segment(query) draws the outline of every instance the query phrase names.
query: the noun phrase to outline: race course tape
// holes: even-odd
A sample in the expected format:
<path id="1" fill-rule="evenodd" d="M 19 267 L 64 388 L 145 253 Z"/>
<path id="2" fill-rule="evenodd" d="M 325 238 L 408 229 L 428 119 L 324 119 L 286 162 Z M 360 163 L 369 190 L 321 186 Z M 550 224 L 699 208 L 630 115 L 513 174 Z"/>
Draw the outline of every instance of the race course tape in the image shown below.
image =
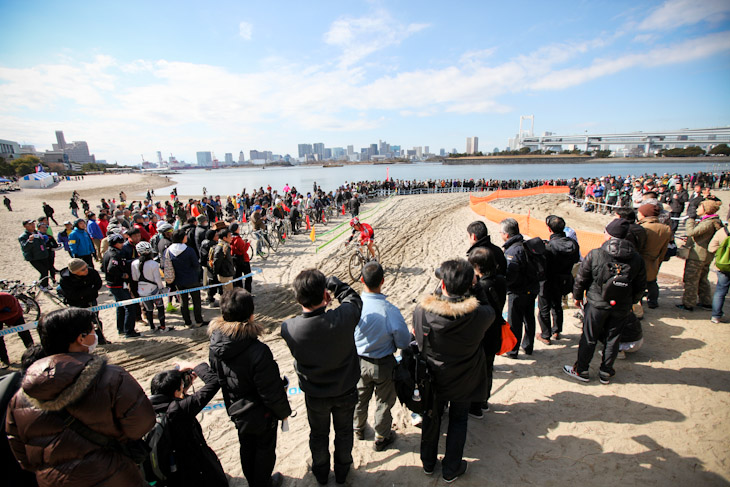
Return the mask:
<path id="1" fill-rule="evenodd" d="M 208 411 L 225 410 L 225 402 L 218 402 L 216 403 L 210 404 L 204 407 L 201 411 Z M 299 387 L 291 387 L 287 389 L 287 395 L 291 396 L 303 393 Z"/>
<path id="2" fill-rule="evenodd" d="M 91 307 L 86 309 L 93 312 L 127 306 L 143 302 L 156 300 L 171 296 L 179 295 L 221 286 L 242 280 L 263 272 L 261 268 L 252 268 L 252 272 L 241 276 L 225 283 L 220 283 L 188 289 L 142 297 Z M 37 322 L 32 322 L 21 325 L 0 330 L 0 337 L 23 331 L 35 329 L 37 326 Z"/>

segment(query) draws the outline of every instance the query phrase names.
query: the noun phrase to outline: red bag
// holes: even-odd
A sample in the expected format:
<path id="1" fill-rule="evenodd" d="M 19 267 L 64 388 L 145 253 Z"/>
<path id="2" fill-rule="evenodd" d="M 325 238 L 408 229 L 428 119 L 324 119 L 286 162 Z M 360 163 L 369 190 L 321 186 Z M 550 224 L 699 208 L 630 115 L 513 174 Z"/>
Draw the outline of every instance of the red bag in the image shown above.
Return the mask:
<path id="1" fill-rule="evenodd" d="M 502 326 L 501 332 L 502 336 L 502 342 L 500 350 L 497 355 L 502 355 L 513 350 L 513 349 L 517 343 L 517 339 L 511 330 L 509 323 L 505 321 Z"/>

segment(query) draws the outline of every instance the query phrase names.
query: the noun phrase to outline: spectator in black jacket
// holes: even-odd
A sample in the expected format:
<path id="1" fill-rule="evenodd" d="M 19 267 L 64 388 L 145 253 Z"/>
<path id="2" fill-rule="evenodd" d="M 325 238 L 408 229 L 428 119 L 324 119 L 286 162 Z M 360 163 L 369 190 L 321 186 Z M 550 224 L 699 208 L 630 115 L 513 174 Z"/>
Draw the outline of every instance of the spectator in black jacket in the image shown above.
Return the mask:
<path id="1" fill-rule="evenodd" d="M 229 282 L 235 273 L 235 267 L 230 244 L 232 239 L 232 235 L 228 229 L 218 230 L 218 241 L 213 251 L 213 270 L 219 282 L 224 283 L 223 288 L 223 293 L 233 289 L 233 284 Z"/>
<path id="2" fill-rule="evenodd" d="M 67 303 L 71 306 L 82 308 L 89 308 L 97 305 L 98 292 L 102 286 L 102 281 L 100 275 L 95 269 L 90 267 L 81 259 L 74 258 L 69 261 L 67 267 L 60 271 L 60 284 L 61 290 Z M 101 321 L 99 320 L 97 311 L 97 332 L 99 344 L 104 344 L 108 343 L 103 334 Z"/>
<path id="3" fill-rule="evenodd" d="M 441 295 L 432 294 L 422 299 L 413 313 L 414 332 L 419 349 L 426 357 L 432 375 L 433 397 L 422 400 L 433 400 L 432 412 L 423 416 L 420 455 L 424 471 L 428 475 L 432 474 L 436 465 L 441 419 L 445 406 L 449 403 L 449 422 L 446 443 L 446 449 L 442 462 L 442 477 L 450 483 L 467 471 L 467 463 L 462 458 L 467 432 L 469 404 L 483 402 L 486 396 L 487 370 L 482 341 L 487 330 L 494 323 L 495 311 L 489 306 L 480 305 L 477 298 L 468 296 L 474 277 L 473 267 L 465 260 L 451 260 L 440 264 Z"/>
<path id="4" fill-rule="evenodd" d="M 482 411 L 489 411 L 488 403 L 491 393 L 493 378 L 494 358 L 501 348 L 502 342 L 501 328 L 505 321 L 501 314 L 506 300 L 507 289 L 505 277 L 497 272 L 498 254 L 488 247 L 474 249 L 469 256 L 469 262 L 472 266 L 477 277 L 476 285 L 478 289 L 473 293 L 481 305 L 490 305 L 495 312 L 495 320 L 493 325 L 489 327 L 482 341 L 482 347 L 485 354 L 487 370 L 486 400 L 480 403 L 472 403 L 469 412 L 470 416 L 476 419 L 481 419 L 483 415 Z"/>
<path id="5" fill-rule="evenodd" d="M 180 229 L 173 232 L 172 239 L 172 244 L 168 247 L 169 255 L 175 271 L 175 275 L 174 286 L 179 290 L 191 289 L 200 286 L 199 273 L 200 275 L 200 266 L 197 253 L 191 247 L 187 245 L 188 237 L 184 229 Z M 186 326 L 192 327 L 192 322 L 190 317 L 189 304 L 190 297 L 192 297 L 194 312 L 194 316 L 196 320 L 197 326 L 205 326 L 209 323 L 203 320 L 202 312 L 200 291 L 193 291 L 189 293 L 184 293 L 180 295 L 182 300 L 181 313 Z"/>
<path id="6" fill-rule="evenodd" d="M 539 280 L 531 278 L 526 255 L 523 245 L 524 239 L 520 232 L 518 222 L 510 217 L 501 222 L 501 234 L 504 241 L 504 254 L 507 261 L 506 277 L 508 305 L 508 321 L 517 341 L 513 350 L 504 355 L 510 358 L 517 359 L 520 343 L 527 356 L 533 353 L 535 330 L 535 300 L 540 288 Z M 523 324 L 525 332 L 523 340 Z"/>
<path id="7" fill-rule="evenodd" d="M 546 281 L 542 282 L 538 298 L 539 315 L 538 316 L 541 332 L 537 339 L 548 345 L 552 344 L 550 339 L 559 340 L 562 332 L 563 318 L 562 297 L 572 291 L 573 285 L 572 269 L 575 264 L 580 261 L 579 245 L 576 241 L 566 236 L 564 230 L 566 225 L 563 218 L 555 215 L 551 215 L 546 218 L 546 224 L 550 232 L 550 237 L 546 244 Z"/>
<path id="8" fill-rule="evenodd" d="M 318 482 L 324 486 L 327 482 L 330 469 L 329 438 L 330 416 L 335 430 L 334 472 L 337 483 L 345 483 L 352 461 L 352 448 L 354 439 L 353 417 L 358 398 L 356 386 L 360 377 L 360 368 L 353 334 L 359 321 L 363 303 L 357 292 L 334 276 L 327 278 L 317 269 L 308 269 L 299 273 L 293 283 L 297 301 L 302 307 L 303 314 L 283 322 L 281 332 L 294 358 L 300 386 L 304 393 L 310 430 L 310 448 L 312 456 L 312 471 Z M 340 307 L 327 311 L 327 306 L 332 300 L 330 292 L 340 301 Z"/>
<path id="9" fill-rule="evenodd" d="M 109 248 L 105 254 L 103 260 L 102 265 L 105 272 L 107 287 L 117 302 L 133 298 L 125 285 L 131 278 L 130 264 L 125 259 L 121 249 L 122 249 L 125 239 L 122 235 L 113 233 L 108 236 Z M 129 338 L 133 338 L 141 336 L 135 329 L 135 321 L 136 313 L 133 305 L 121 306 L 116 308 L 117 324 L 117 329 L 120 336 L 123 335 Z"/>
<path id="10" fill-rule="evenodd" d="M 197 257 L 199 254 L 199 250 L 195 242 L 195 232 L 197 224 L 197 221 L 195 217 L 191 217 L 187 219 L 186 224 L 181 228 L 188 237 L 187 246 L 191 248 L 195 253 Z"/>
<path id="11" fill-rule="evenodd" d="M 218 282 L 214 272 L 209 266 L 209 262 L 208 258 L 211 248 L 213 248 L 217 245 L 218 235 L 215 230 L 209 229 L 206 233 L 206 238 L 201 242 L 200 251 L 200 257 L 199 261 L 203 271 L 203 285 L 210 285 Z M 215 293 L 220 290 L 220 287 L 215 287 L 207 289 L 207 301 L 211 306 L 215 301 Z"/>
<path id="12" fill-rule="evenodd" d="M 210 337 L 210 362 L 221 386 L 228 414 L 238 429 L 242 470 L 250 486 L 280 486 L 283 479 L 280 473 L 272 474 L 276 459 L 275 453 L 278 421 L 287 419 L 291 412 L 286 393 L 286 382 L 281 379 L 279 369 L 268 346 L 257 339 L 263 332 L 263 327 L 255 322 L 253 297 L 244 289 L 236 288 L 221 297 L 221 309 L 222 317 L 212 320 L 209 330 Z"/>
<path id="13" fill-rule="evenodd" d="M 492 243 L 486 226 L 484 222 L 478 220 L 473 222 L 467 227 L 467 231 L 469 239 L 470 247 L 467 252 L 468 257 L 475 248 L 488 248 L 493 252 L 496 262 L 497 267 L 496 272 L 497 274 L 506 275 L 506 270 L 507 264 L 504 253 L 500 247 Z"/>
<path id="14" fill-rule="evenodd" d="M 167 465 L 160 466 L 167 478 L 165 485 L 184 487 L 228 487 L 228 481 L 217 455 L 207 444 L 201 427 L 196 417 L 214 397 L 220 388 L 215 372 L 204 362 L 196 366 L 191 363 L 178 363 L 179 370 L 170 370 L 159 373 L 151 380 L 151 395 L 150 399 L 156 414 L 166 413 L 168 421 L 167 428 L 170 435 L 170 444 L 174 449 L 171 459 L 161 459 L 161 463 L 167 460 L 175 465 L 175 471 L 171 471 Z M 187 394 L 196 376 L 206 384 L 191 395 Z"/>
<path id="15" fill-rule="evenodd" d="M 683 187 L 682 182 L 677 182 L 671 191 L 668 196 L 668 203 L 670 206 L 671 216 L 673 219 L 671 220 L 670 227 L 673 233 L 676 232 L 679 221 L 678 219 L 684 210 L 685 205 L 689 202 L 689 197 L 688 192 Z"/>
<path id="16" fill-rule="evenodd" d="M 646 288 L 646 273 L 644 261 L 628 240 L 630 225 L 626 219 L 615 219 L 607 225 L 604 232 L 606 240 L 600 248 L 592 250 L 581 264 L 575 282 L 573 293 L 576 307 L 584 307 L 584 323 L 578 351 L 578 359 L 573 366 L 567 365 L 563 367 L 564 372 L 575 379 L 585 382 L 589 381 L 588 369 L 598 341 L 604 344 L 603 356 L 599 372 L 600 383 L 608 384 L 615 373 L 613 365 L 619 351 L 619 341 L 622 329 L 630 314 L 633 304 L 639 302 Z M 610 271 L 618 266 L 628 266 L 628 270 L 622 269 L 621 274 L 628 276 L 621 286 L 612 286 L 611 281 L 617 273 Z M 584 292 L 588 303 L 583 304 Z"/>
<path id="17" fill-rule="evenodd" d="M 200 215 L 196 218 L 197 224 L 194 231 L 194 243 L 195 247 L 199 252 L 202 243 L 205 238 L 206 232 L 211 228 L 209 223 L 209 219 L 204 215 Z"/>

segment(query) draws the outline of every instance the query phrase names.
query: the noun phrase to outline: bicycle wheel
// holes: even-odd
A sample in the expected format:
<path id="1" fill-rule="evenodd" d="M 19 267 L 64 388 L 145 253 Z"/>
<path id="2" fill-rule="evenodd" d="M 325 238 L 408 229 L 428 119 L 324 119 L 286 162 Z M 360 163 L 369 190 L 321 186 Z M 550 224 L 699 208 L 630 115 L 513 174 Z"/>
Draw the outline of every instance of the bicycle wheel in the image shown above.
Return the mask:
<path id="1" fill-rule="evenodd" d="M 29 323 L 38 321 L 40 314 L 40 307 L 35 299 L 31 297 L 24 294 L 20 294 L 15 296 L 18 300 L 20 304 L 23 311 L 23 316 L 25 323 Z"/>
<path id="2" fill-rule="evenodd" d="M 353 281 L 358 281 L 361 276 L 361 271 L 364 264 L 361 257 L 358 253 L 354 253 L 349 260 L 349 264 L 348 268 L 350 276 Z"/>
<path id="3" fill-rule="evenodd" d="M 269 255 L 269 248 L 265 241 L 263 242 L 262 243 L 261 248 L 258 254 L 261 259 L 265 260 Z"/>
<path id="4" fill-rule="evenodd" d="M 279 243 L 280 239 L 278 231 L 279 230 L 273 229 L 268 233 L 268 237 L 267 239 L 271 248 L 274 252 L 278 250 Z"/>
<path id="5" fill-rule="evenodd" d="M 254 254 L 254 248 L 255 244 L 251 244 L 253 245 L 249 245 L 247 252 L 249 262 L 253 260 Z"/>

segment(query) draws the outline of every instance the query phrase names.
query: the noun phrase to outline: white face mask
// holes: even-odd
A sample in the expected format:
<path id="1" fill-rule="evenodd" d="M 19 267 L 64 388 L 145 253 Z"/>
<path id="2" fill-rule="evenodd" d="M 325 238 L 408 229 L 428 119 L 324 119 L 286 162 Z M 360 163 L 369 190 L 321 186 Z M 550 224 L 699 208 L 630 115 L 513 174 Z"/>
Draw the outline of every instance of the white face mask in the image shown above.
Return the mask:
<path id="1" fill-rule="evenodd" d="M 88 353 L 93 353 L 96 348 L 98 344 L 98 337 L 96 333 L 94 332 L 93 331 L 94 340 L 92 344 L 87 346 L 88 350 Z"/>

